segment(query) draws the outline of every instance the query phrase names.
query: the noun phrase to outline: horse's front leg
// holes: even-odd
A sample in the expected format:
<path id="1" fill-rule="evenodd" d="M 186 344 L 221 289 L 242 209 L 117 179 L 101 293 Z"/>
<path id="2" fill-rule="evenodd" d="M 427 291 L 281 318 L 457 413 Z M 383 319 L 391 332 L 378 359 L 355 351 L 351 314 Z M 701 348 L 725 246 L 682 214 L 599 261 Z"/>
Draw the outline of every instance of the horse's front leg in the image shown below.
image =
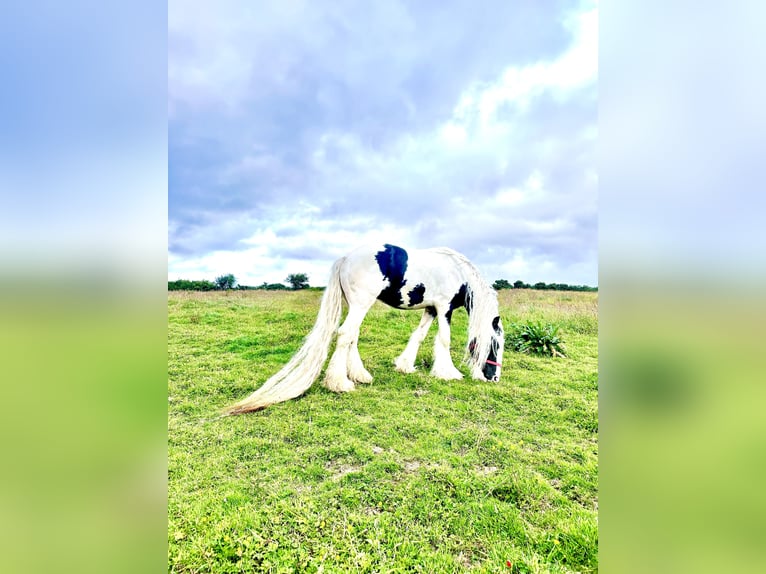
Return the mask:
<path id="1" fill-rule="evenodd" d="M 434 354 L 434 364 L 431 371 L 432 376 L 446 380 L 462 379 L 463 375 L 454 365 L 450 353 L 450 324 L 444 313 L 438 312 L 438 332 L 435 339 Z"/>

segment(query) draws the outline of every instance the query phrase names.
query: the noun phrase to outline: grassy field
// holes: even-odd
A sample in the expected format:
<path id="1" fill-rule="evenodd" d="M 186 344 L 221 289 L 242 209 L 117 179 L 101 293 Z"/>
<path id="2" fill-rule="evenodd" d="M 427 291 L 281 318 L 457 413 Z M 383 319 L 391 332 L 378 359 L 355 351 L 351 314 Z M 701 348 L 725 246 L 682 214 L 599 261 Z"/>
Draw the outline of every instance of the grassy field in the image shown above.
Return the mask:
<path id="1" fill-rule="evenodd" d="M 567 358 L 538 358 L 506 351 L 501 382 L 441 381 L 428 377 L 435 325 L 419 353 L 417 374 L 403 375 L 391 367 L 420 318 L 420 312 L 396 311 L 377 302 L 362 325 L 359 347 L 363 361 L 376 380 L 370 385 L 359 385 L 356 392 L 336 396 L 317 383 L 302 397 L 247 416 L 219 418 L 219 409 L 249 394 L 289 359 L 313 324 L 322 293 L 315 291 L 285 292 L 172 292 L 168 294 L 169 455 L 169 572 L 427 572 L 593 572 L 598 570 L 597 432 L 597 293 L 508 290 L 500 292 L 501 315 L 507 332 L 514 321 L 543 320 L 560 324 L 567 351 Z M 458 369 L 466 336 L 466 315 L 462 309 L 453 316 L 453 358 Z"/>

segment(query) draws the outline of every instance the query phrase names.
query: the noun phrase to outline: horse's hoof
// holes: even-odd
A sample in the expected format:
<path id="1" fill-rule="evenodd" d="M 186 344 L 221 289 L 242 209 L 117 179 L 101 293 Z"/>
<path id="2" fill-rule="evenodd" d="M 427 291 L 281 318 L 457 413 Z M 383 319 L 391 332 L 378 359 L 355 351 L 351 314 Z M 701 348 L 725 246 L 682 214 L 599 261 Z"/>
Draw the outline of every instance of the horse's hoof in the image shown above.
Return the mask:
<path id="1" fill-rule="evenodd" d="M 351 374 L 349 378 L 353 381 L 357 383 L 366 384 L 372 383 L 373 379 L 372 375 L 369 372 L 365 371 L 364 372 Z"/>
<path id="2" fill-rule="evenodd" d="M 349 379 L 342 379 L 338 380 L 332 379 L 333 380 L 327 379 L 324 382 L 324 386 L 329 390 L 338 393 L 346 392 L 350 392 L 355 390 L 354 382 Z"/>
<path id="3" fill-rule="evenodd" d="M 413 366 L 404 365 L 400 366 L 401 365 L 395 365 L 395 369 L 396 371 L 401 373 L 408 374 L 415 373 L 417 369 Z"/>
<path id="4" fill-rule="evenodd" d="M 432 376 L 443 380 L 458 380 L 463 379 L 463 374 L 456 369 L 453 370 L 441 371 L 432 370 L 431 373 Z"/>

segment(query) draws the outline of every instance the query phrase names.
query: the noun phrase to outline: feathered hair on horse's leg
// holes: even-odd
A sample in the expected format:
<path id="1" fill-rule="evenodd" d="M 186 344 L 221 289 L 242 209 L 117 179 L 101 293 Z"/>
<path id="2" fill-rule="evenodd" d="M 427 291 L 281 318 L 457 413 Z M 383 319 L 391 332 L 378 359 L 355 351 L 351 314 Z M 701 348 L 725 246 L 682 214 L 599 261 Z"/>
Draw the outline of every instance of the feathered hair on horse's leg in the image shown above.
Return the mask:
<path id="1" fill-rule="evenodd" d="M 263 409 L 270 405 L 298 397 L 311 387 L 318 376 L 326 360 L 332 338 L 338 327 L 342 312 L 343 293 L 339 277 L 340 268 L 345 258 L 341 258 L 333 266 L 328 284 L 325 290 L 315 324 L 302 346 L 284 367 L 264 383 L 261 387 L 246 398 L 224 409 L 224 415 L 242 414 Z"/>

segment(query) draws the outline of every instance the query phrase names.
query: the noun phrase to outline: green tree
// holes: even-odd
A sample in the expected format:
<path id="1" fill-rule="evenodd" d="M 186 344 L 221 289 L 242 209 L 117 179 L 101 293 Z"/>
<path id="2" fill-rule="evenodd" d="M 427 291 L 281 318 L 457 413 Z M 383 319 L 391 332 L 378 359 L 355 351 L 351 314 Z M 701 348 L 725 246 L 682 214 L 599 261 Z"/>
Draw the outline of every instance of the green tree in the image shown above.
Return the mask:
<path id="1" fill-rule="evenodd" d="M 309 287 L 308 279 L 308 275 L 304 273 L 300 273 L 296 274 L 289 274 L 285 281 L 291 285 L 291 289 L 295 290 L 304 289 Z"/>
<path id="2" fill-rule="evenodd" d="M 236 280 L 234 274 L 228 274 L 220 276 L 215 279 L 215 284 L 219 290 L 226 290 L 235 288 Z"/>
<path id="3" fill-rule="evenodd" d="M 505 279 L 498 279 L 492 285 L 495 290 L 508 289 L 512 288 L 511 284 Z"/>
<path id="4" fill-rule="evenodd" d="M 518 289 L 525 288 L 529 288 L 529 285 L 520 280 L 518 280 L 513 283 L 513 288 Z"/>

